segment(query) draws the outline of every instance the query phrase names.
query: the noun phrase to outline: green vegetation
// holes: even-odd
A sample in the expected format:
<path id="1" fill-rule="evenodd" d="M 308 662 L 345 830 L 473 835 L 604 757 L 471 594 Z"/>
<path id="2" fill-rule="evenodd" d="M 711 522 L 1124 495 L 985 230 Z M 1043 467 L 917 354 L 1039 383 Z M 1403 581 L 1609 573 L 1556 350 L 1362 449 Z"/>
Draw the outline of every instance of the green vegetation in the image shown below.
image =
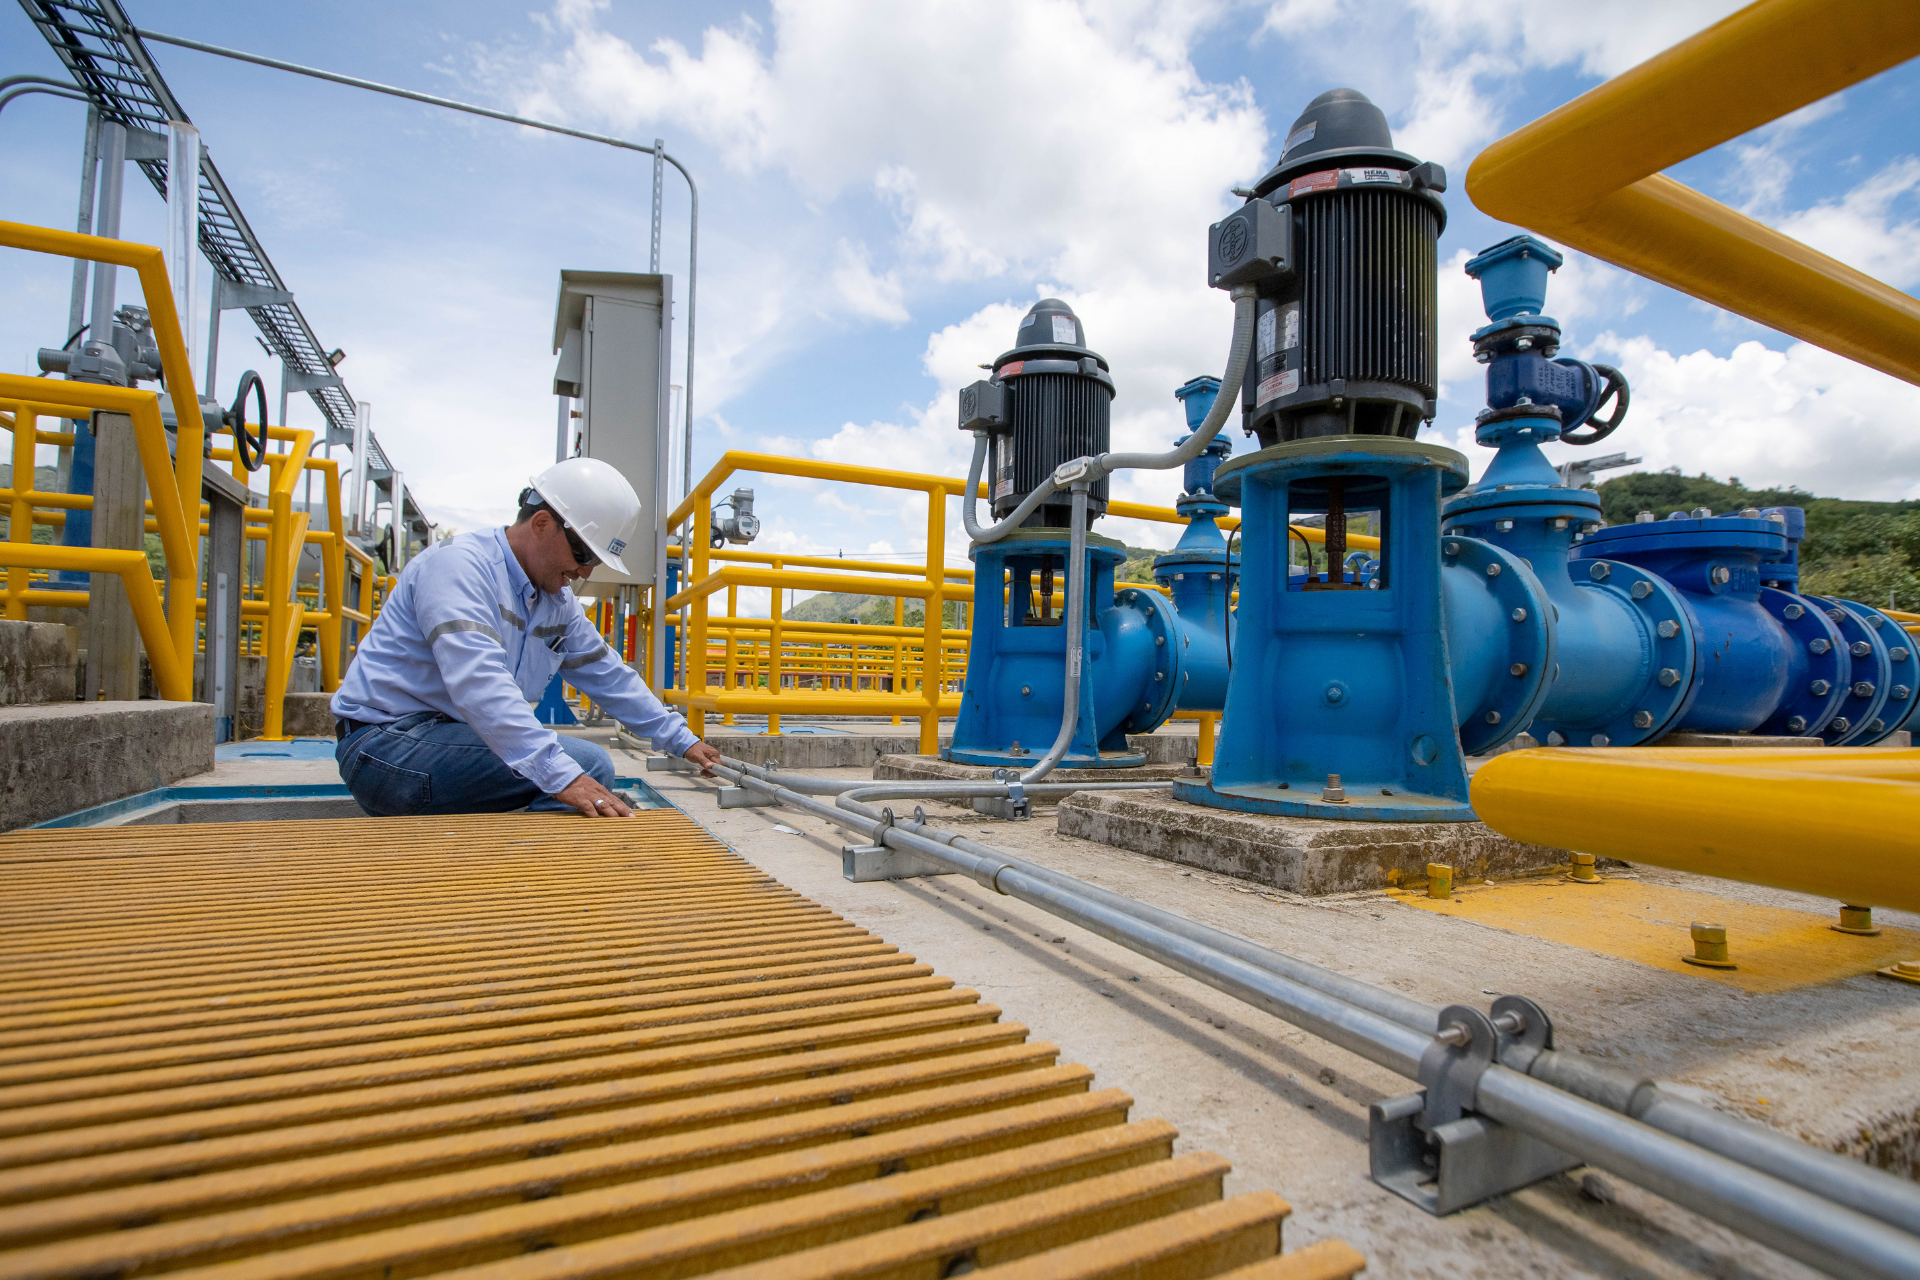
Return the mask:
<path id="1" fill-rule="evenodd" d="M 1920 502 L 1883 502 L 1822 498 L 1798 489 L 1748 490 L 1735 476 L 1724 483 L 1707 476 L 1687 477 L 1671 469 L 1657 473 L 1634 473 L 1608 480 L 1598 487 L 1605 519 L 1611 524 L 1632 522 L 1640 511 L 1651 511 L 1658 518 L 1704 506 L 1719 515 L 1749 507 L 1798 506 L 1807 512 L 1807 536 L 1801 547 L 1802 590 L 1809 594 L 1842 597 L 1881 607 L 1920 612 Z"/>
<path id="2" fill-rule="evenodd" d="M 894 598 L 843 593 L 820 593 L 783 610 L 783 618 L 792 620 L 870 625 L 894 625 Z M 925 621 L 925 605 L 917 600 L 907 600 L 903 626 L 922 627 Z M 943 608 L 943 625 L 948 628 L 962 628 L 962 604 L 948 601 Z"/>

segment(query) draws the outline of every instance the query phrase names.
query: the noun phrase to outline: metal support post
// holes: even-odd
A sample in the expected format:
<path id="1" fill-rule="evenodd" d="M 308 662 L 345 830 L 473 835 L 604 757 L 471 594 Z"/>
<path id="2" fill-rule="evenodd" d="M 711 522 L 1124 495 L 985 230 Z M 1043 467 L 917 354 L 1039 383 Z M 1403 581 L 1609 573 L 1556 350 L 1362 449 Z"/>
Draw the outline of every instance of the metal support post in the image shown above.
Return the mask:
<path id="1" fill-rule="evenodd" d="M 197 280 L 199 209 L 200 132 L 192 124 L 181 120 L 168 121 L 168 143 L 167 228 L 165 246 L 165 259 L 181 336 L 187 346 L 190 366 L 197 297 Z"/>
<path id="2" fill-rule="evenodd" d="M 221 317 L 225 310 L 248 309 L 279 304 L 291 304 L 294 295 L 291 291 L 267 286 L 230 280 L 216 271 L 212 280 L 206 373 L 202 394 L 214 396 Z M 282 420 L 285 415 L 283 398 Z"/>
<path id="3" fill-rule="evenodd" d="M 371 402 L 357 400 L 352 451 L 352 473 L 354 478 L 349 497 L 348 533 L 356 537 L 364 537 L 366 496 L 368 485 L 368 448 L 371 437 Z"/>
<path id="4" fill-rule="evenodd" d="M 650 273 L 658 273 L 660 269 L 660 260 L 662 221 L 662 206 L 664 175 L 664 142 L 657 137 L 653 143 L 651 223 L 651 245 L 648 269 Z"/>
<path id="5" fill-rule="evenodd" d="M 120 218 L 126 150 L 126 129 L 118 123 L 103 121 L 99 133 L 100 177 L 97 188 L 98 211 L 95 220 L 96 234 L 111 239 L 119 238 Z M 116 290 L 116 265 L 98 262 L 93 268 L 93 286 L 89 320 L 89 345 L 97 343 L 110 345 Z"/>
<path id="6" fill-rule="evenodd" d="M 200 701 L 210 702 L 215 708 L 216 742 L 234 741 L 239 736 L 238 699 L 242 598 L 244 594 L 244 513 L 249 500 L 248 489 L 223 471 L 209 467 L 203 472 L 202 495 L 209 503 L 209 529 L 205 571 L 206 627 L 205 657 L 201 677 Z"/>
<path id="7" fill-rule="evenodd" d="M 132 419 L 124 414 L 95 413 L 92 423 L 95 445 L 92 526 L 92 546 L 99 549 L 140 550 L 145 547 L 144 514 L 145 484 Z M 130 701 L 140 697 L 138 628 L 122 580 L 114 573 L 92 573 L 87 618 L 87 663 L 85 698 Z"/>
<path id="8" fill-rule="evenodd" d="M 76 229 L 79 234 L 91 234 L 100 138 L 100 119 L 97 107 L 90 107 L 87 116 L 82 179 L 80 184 L 79 205 Z M 71 298 L 66 334 L 69 341 L 85 321 L 86 293 L 90 261 L 77 257 L 74 261 Z"/>
<path id="9" fill-rule="evenodd" d="M 391 517 L 390 526 L 393 532 L 393 553 L 389 571 L 397 577 L 408 558 L 408 546 L 410 536 L 405 517 L 405 495 L 404 478 L 401 470 L 395 469 L 390 473 Z"/>

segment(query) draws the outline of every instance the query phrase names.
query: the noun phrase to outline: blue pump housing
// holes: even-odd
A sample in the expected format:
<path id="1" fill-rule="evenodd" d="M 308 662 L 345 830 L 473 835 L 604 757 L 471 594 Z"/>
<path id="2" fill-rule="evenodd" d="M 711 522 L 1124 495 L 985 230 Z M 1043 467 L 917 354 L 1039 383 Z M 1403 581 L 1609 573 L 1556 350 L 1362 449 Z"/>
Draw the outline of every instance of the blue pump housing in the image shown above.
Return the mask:
<path id="1" fill-rule="evenodd" d="M 994 543 L 974 547 L 975 600 L 966 684 L 948 758 L 966 764 L 1026 767 L 1052 746 L 1062 721 L 1067 644 L 1065 618 L 1043 596 L 1043 586 L 1064 588 L 1070 550 L 1067 530 L 1021 529 Z M 1089 534 L 1084 571 L 1088 573 L 1088 621 L 1080 673 L 1080 709 L 1071 745 L 1060 763 L 1063 768 L 1110 768 L 1144 764 L 1144 755 L 1127 750 L 1126 734 L 1152 731 L 1169 717 L 1184 673 L 1182 637 L 1174 610 L 1156 593 L 1131 588 L 1115 595 L 1114 571 L 1126 558 L 1123 544 Z M 992 585 L 1004 584 L 997 600 Z"/>
<path id="2" fill-rule="evenodd" d="M 1218 437 L 1184 469 L 1185 488 L 1176 508 L 1190 521 L 1177 547 L 1154 561 L 1155 578 L 1172 599 L 1146 588 L 1115 584 L 1114 571 L 1126 559 L 1123 543 L 1087 535 L 1088 613 L 1078 721 L 1062 768 L 1115 768 L 1144 764 L 1144 755 L 1127 749 L 1127 734 L 1153 732 L 1177 710 L 1220 710 L 1225 704 L 1231 578 L 1236 563 L 1216 522 L 1231 509 L 1214 494 L 1214 473 L 1231 451 L 1231 443 Z M 1064 592 L 1071 546 L 1066 529 L 1021 529 L 994 543 L 974 547 L 976 595 L 966 686 L 948 758 L 959 763 L 1025 767 L 1050 747 L 1059 731 L 1063 705 L 1067 640 L 1063 610 L 1041 601 L 1042 592 Z M 1201 376 L 1176 390 L 1192 430 L 1205 421 L 1219 389 L 1218 379 Z M 990 591 L 993 583 L 1004 584 L 998 600 Z"/>

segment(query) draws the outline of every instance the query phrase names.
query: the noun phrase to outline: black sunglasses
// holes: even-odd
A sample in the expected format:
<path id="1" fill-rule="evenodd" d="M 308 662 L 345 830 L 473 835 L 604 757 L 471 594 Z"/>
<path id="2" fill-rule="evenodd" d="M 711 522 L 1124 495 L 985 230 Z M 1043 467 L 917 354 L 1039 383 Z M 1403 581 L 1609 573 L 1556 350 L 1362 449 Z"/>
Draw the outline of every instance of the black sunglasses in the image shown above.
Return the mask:
<path id="1" fill-rule="evenodd" d="M 579 567 L 586 568 L 599 565 L 600 559 L 575 532 L 562 521 L 557 521 L 568 542 L 570 552 Z"/>

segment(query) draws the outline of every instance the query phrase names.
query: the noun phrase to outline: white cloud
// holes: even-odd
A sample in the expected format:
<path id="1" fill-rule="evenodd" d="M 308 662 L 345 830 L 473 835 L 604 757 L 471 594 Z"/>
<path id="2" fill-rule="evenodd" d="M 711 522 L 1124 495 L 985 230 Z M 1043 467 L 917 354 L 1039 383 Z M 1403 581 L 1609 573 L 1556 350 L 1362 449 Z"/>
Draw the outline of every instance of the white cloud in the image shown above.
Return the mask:
<path id="1" fill-rule="evenodd" d="M 875 274 L 870 267 L 866 247 L 842 239 L 838 242 L 831 282 L 838 297 L 854 315 L 898 324 L 910 319 L 902 300 L 902 290 L 897 272 L 889 271 L 883 276 Z"/>
<path id="2" fill-rule="evenodd" d="M 1920 219 L 1900 216 L 1903 211 L 1920 212 L 1920 157 L 1908 156 L 1892 162 L 1836 200 L 1824 200 L 1809 208 L 1776 219 L 1777 229 L 1896 288 L 1909 289 L 1920 283 Z"/>
<path id="3" fill-rule="evenodd" d="M 1556 445 L 1546 451 L 1555 464 L 1597 453 L 1625 452 L 1645 459 L 1638 469 L 1678 468 L 1684 473 L 1737 478 L 1751 488 L 1796 486 L 1818 495 L 1889 501 L 1920 499 L 1920 440 L 1910 427 L 1920 416 L 1920 389 L 1802 342 L 1777 351 L 1757 341 L 1743 342 L 1725 357 L 1703 350 L 1680 354 L 1658 347 L 1649 337 L 1604 333 L 1585 354 L 1619 366 L 1632 384 L 1632 403 L 1624 424 L 1600 446 L 1588 450 Z M 1472 443 L 1472 424 L 1452 418 L 1433 438 L 1467 453 L 1478 476 L 1493 453 Z"/>

